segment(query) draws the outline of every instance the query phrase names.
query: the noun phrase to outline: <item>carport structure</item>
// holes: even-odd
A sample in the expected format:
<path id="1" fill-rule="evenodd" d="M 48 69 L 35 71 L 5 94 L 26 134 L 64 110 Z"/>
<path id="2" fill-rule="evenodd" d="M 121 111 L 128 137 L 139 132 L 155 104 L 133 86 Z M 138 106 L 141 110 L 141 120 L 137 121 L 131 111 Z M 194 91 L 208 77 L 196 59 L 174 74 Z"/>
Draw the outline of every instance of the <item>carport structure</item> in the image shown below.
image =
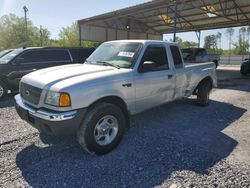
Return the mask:
<path id="1" fill-rule="evenodd" d="M 115 11 L 92 17 L 84 19 L 78 21 L 79 31 L 79 41 L 104 41 L 122 39 L 163 39 L 163 34 L 174 33 L 174 41 L 176 32 L 182 32 L 195 31 L 197 35 L 200 44 L 200 31 L 205 30 L 224 28 L 230 27 L 250 25 L 250 0 L 155 0 L 146 3 Z"/>

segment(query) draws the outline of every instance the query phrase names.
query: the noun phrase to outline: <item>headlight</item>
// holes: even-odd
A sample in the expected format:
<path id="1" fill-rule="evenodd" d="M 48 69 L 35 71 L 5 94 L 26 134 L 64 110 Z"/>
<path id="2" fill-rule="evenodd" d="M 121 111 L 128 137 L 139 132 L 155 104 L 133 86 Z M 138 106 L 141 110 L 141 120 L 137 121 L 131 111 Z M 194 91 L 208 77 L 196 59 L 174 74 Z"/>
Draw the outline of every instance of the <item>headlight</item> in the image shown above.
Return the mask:
<path id="1" fill-rule="evenodd" d="M 71 106 L 71 102 L 70 95 L 67 93 L 61 93 L 52 91 L 48 91 L 47 95 L 46 96 L 45 103 L 51 105 L 59 107 L 67 107 Z"/>

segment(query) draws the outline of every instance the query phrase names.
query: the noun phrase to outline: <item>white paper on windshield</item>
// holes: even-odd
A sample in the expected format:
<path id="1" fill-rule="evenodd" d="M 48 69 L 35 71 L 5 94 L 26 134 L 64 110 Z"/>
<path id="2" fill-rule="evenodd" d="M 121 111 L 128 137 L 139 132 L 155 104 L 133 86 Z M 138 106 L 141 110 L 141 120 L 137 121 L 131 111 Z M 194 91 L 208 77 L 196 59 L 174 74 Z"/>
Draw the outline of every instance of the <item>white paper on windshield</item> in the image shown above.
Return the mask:
<path id="1" fill-rule="evenodd" d="M 128 57 L 132 58 L 134 55 L 134 53 L 132 52 L 120 51 L 122 52 L 119 52 L 118 56 L 124 57 Z"/>

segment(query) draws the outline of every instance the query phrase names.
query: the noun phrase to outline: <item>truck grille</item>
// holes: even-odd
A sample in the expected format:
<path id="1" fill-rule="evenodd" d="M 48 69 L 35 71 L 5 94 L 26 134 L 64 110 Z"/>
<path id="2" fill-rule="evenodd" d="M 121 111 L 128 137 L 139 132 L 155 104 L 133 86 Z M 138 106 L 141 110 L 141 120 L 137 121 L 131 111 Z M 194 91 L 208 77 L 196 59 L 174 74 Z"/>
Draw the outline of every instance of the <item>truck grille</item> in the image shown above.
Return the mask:
<path id="1" fill-rule="evenodd" d="M 20 86 L 20 93 L 22 98 L 29 102 L 33 104 L 38 105 L 40 98 L 42 90 L 42 89 L 29 85 L 25 83 L 21 83 Z"/>

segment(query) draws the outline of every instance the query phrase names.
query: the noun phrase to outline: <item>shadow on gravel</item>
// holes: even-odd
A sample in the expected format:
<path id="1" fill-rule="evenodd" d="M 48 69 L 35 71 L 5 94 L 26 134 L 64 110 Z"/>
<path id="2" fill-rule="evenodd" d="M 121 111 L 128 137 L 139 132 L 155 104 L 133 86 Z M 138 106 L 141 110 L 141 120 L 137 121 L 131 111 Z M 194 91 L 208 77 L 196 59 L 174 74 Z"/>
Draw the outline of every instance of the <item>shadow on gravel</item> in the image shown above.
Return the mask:
<path id="1" fill-rule="evenodd" d="M 218 81 L 218 88 L 221 89 L 226 89 L 237 90 L 241 91 L 250 92 L 250 77 L 246 76 L 246 77 L 238 79 L 222 80 Z"/>
<path id="2" fill-rule="evenodd" d="M 17 94 L 9 94 L 1 100 L 0 101 L 0 108 L 13 107 L 14 105 L 14 96 Z"/>
<path id="3" fill-rule="evenodd" d="M 225 89 L 230 89 L 234 90 L 245 91 L 250 92 L 250 75 L 244 76 L 241 75 L 240 70 L 235 70 L 221 69 L 217 69 L 218 86 L 218 88 Z M 246 87 L 247 86 L 249 87 Z"/>
<path id="4" fill-rule="evenodd" d="M 160 184 L 170 176 L 172 172 L 186 170 L 202 174 L 207 174 L 209 168 L 228 156 L 237 145 L 237 141 L 226 135 L 221 131 L 224 129 L 242 116 L 247 110 L 229 104 L 216 101 L 212 101 L 208 107 L 204 107 L 194 106 L 192 100 L 190 99 L 162 106 L 138 115 L 132 118 L 131 123 L 131 127 L 127 132 L 118 148 L 106 155 L 102 156 L 92 156 L 81 150 L 76 141 L 73 137 L 59 137 L 41 136 L 42 141 L 50 145 L 43 148 L 31 144 L 16 155 L 16 164 L 20 168 L 23 177 L 31 187 L 152 187 Z"/>

